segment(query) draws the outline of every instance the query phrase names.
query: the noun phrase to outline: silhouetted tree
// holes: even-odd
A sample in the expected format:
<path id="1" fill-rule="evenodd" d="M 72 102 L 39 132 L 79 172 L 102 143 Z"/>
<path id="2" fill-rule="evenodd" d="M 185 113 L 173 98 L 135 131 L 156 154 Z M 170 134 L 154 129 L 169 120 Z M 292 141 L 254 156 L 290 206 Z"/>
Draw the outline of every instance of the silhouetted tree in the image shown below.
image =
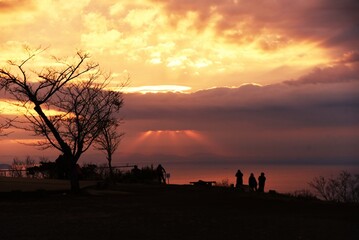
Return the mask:
<path id="1" fill-rule="evenodd" d="M 57 179 L 59 178 L 57 166 L 56 162 L 46 161 L 41 161 L 40 164 L 39 168 L 37 170 L 42 174 L 42 178 L 51 179 Z"/>
<path id="2" fill-rule="evenodd" d="M 15 120 L 13 119 L 5 119 L 5 121 L 1 122 L 0 125 L 0 136 L 6 136 L 10 133 L 9 132 L 5 132 L 5 130 L 9 128 L 11 126 L 11 122 Z M 0 112 L 1 114 L 1 110 Z"/>
<path id="3" fill-rule="evenodd" d="M 299 199 L 310 200 L 318 200 L 317 196 L 310 191 L 311 190 L 306 189 L 302 189 L 300 190 L 296 190 L 292 193 L 288 195 L 295 197 Z"/>
<path id="4" fill-rule="evenodd" d="M 13 160 L 12 165 L 11 163 L 11 167 L 12 173 L 11 171 L 11 176 L 14 177 L 18 178 L 19 177 L 23 177 L 22 171 L 26 169 L 26 166 L 24 161 L 20 160 L 16 157 Z"/>
<path id="5" fill-rule="evenodd" d="M 64 156 L 70 164 L 70 176 L 71 188 L 74 192 L 79 190 L 79 182 L 77 170 L 77 163 L 81 156 L 92 144 L 99 135 L 107 122 L 114 118 L 114 114 L 122 107 L 122 95 L 118 92 L 105 90 L 109 77 L 104 75 L 100 70 L 98 64 L 89 61 L 89 55 L 82 52 L 77 52 L 76 56 L 71 59 L 64 62 L 55 58 L 56 62 L 49 67 L 46 67 L 39 71 L 33 70 L 31 71 L 25 70 L 25 65 L 40 52 L 38 51 L 24 60 L 19 62 L 9 61 L 8 68 L 0 68 L 0 87 L 10 94 L 26 111 L 25 117 L 30 127 L 23 127 L 23 129 L 32 131 L 37 135 L 43 136 L 46 139 L 37 145 L 44 148 L 53 147 L 59 150 Z M 49 109 L 58 111 L 55 115 L 50 115 L 45 111 Z M 35 109 L 35 113 L 31 111 Z"/>
<path id="6" fill-rule="evenodd" d="M 105 152 L 107 161 L 108 161 L 108 165 L 110 173 L 110 178 L 113 179 L 114 175 L 112 165 L 112 157 L 114 153 L 117 149 L 123 136 L 124 136 L 124 133 L 119 133 L 118 130 L 119 123 L 120 122 L 115 119 L 110 119 L 107 123 L 103 125 L 103 127 L 100 132 L 99 136 L 95 139 L 95 148 L 100 151 Z"/>
<path id="7" fill-rule="evenodd" d="M 101 176 L 97 172 L 97 168 L 98 168 L 96 164 L 84 164 L 82 168 L 81 169 L 82 174 L 82 178 L 88 180 L 97 180 L 101 179 Z"/>
<path id="8" fill-rule="evenodd" d="M 12 173 L 12 177 L 24 177 L 27 169 L 35 166 L 35 160 L 30 157 L 31 156 L 26 156 L 25 160 L 21 160 L 16 157 L 13 160 L 11 167 Z"/>
<path id="9" fill-rule="evenodd" d="M 308 184 L 315 190 L 319 196 L 325 200 L 331 201 L 342 202 L 359 202 L 359 174 L 353 175 L 343 170 L 337 177 L 333 178 L 326 178 L 322 176 L 316 177 Z"/>

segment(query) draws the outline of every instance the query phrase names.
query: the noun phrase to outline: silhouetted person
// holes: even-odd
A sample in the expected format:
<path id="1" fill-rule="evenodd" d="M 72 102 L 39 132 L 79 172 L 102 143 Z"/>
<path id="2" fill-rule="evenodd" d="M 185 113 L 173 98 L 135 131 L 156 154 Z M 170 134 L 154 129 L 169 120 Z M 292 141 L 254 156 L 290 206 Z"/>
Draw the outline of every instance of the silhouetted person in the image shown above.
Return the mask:
<path id="1" fill-rule="evenodd" d="M 55 161 L 56 165 L 57 177 L 60 179 L 67 179 L 69 175 L 70 167 L 69 168 L 70 163 L 69 162 L 65 157 L 64 155 L 59 155 L 59 156 Z"/>
<path id="2" fill-rule="evenodd" d="M 256 179 L 253 174 L 254 173 L 251 173 L 248 181 L 250 189 L 253 191 L 257 191 L 257 183 Z"/>
<path id="3" fill-rule="evenodd" d="M 133 177 L 135 181 L 135 182 L 139 181 L 140 176 L 141 174 L 141 170 L 137 167 L 139 166 L 135 165 L 134 166 L 131 171 Z"/>
<path id="4" fill-rule="evenodd" d="M 156 170 L 159 182 L 161 185 L 161 183 L 166 184 L 165 176 L 166 174 L 166 170 L 161 166 L 163 165 L 159 164 Z"/>
<path id="5" fill-rule="evenodd" d="M 243 173 L 238 169 L 237 173 L 235 174 L 236 178 L 236 188 L 241 188 L 243 184 Z"/>
<path id="6" fill-rule="evenodd" d="M 262 172 L 260 176 L 258 178 L 258 192 L 264 192 L 264 188 L 266 179 L 265 174 Z"/>

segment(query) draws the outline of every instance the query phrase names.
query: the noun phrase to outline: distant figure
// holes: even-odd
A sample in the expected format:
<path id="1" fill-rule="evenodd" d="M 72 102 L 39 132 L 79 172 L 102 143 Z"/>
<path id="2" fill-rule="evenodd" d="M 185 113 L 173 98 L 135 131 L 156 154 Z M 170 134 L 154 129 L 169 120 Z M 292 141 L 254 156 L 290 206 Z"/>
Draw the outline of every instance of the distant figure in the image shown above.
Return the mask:
<path id="1" fill-rule="evenodd" d="M 166 170 L 161 166 L 163 165 L 159 164 L 156 170 L 159 182 L 161 185 L 161 183 L 166 184 L 166 178 L 165 180 Z"/>
<path id="2" fill-rule="evenodd" d="M 264 192 L 264 188 L 266 179 L 265 174 L 262 172 L 260 176 L 258 178 L 258 192 Z"/>
<path id="3" fill-rule="evenodd" d="M 236 178 L 236 188 L 241 188 L 243 184 L 243 173 L 238 169 L 237 173 L 235 174 Z"/>
<path id="4" fill-rule="evenodd" d="M 249 186 L 252 191 L 257 191 L 257 183 L 256 178 L 255 178 L 253 173 L 251 173 L 248 182 L 249 180 Z"/>
<path id="5" fill-rule="evenodd" d="M 134 179 L 136 182 L 139 181 L 140 175 L 141 175 L 141 171 L 138 167 L 137 165 L 134 165 L 133 169 L 131 171 L 132 174 Z"/>
<path id="6" fill-rule="evenodd" d="M 59 155 L 59 156 L 55 161 L 56 165 L 57 177 L 60 179 L 68 179 L 69 175 L 70 167 L 69 168 L 70 163 L 69 162 L 65 157 L 64 155 Z"/>

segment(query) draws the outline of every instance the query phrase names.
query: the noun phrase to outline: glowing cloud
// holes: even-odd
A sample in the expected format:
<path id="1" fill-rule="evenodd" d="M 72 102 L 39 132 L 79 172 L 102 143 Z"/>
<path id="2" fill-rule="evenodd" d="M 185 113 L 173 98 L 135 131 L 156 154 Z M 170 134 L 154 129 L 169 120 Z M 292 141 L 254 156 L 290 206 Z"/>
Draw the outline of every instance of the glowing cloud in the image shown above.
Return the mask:
<path id="1" fill-rule="evenodd" d="M 314 156 L 306 146 L 321 146 L 323 159 L 336 156 L 340 159 L 358 159 L 358 110 L 358 62 L 359 36 L 358 27 L 359 17 L 357 0 L 336 1 L 332 0 L 293 1 L 285 0 L 270 1 L 266 0 L 247 1 L 233 0 L 103 0 L 58 1 L 50 0 L 27 1 L 23 0 L 0 0 L 0 67 L 6 66 L 6 61 L 24 59 L 22 45 L 50 47 L 46 53 L 61 58 L 72 55 L 79 49 L 90 53 L 93 61 L 98 62 L 105 72 L 113 72 L 108 88 L 125 92 L 124 117 L 126 121 L 126 138 L 134 141 L 123 141 L 133 153 L 144 151 L 156 154 L 163 151 L 179 153 L 188 148 L 188 154 L 205 150 L 221 153 L 224 147 L 237 156 L 257 156 L 268 152 L 268 158 L 277 159 L 278 154 L 292 156 L 293 152 L 306 157 Z M 16 106 L 1 101 L 0 113 L 14 115 L 22 112 Z M 48 66 L 48 58 L 41 58 L 33 63 L 28 72 Z M 131 80 L 131 87 L 120 87 L 123 80 Z M 322 131 L 318 126 L 327 128 L 333 142 Z M 292 135 L 287 135 L 293 128 L 301 128 Z M 49 110 L 48 115 L 57 115 L 56 111 Z M 298 136 L 297 132 L 303 132 L 304 136 Z"/>
<path id="2" fill-rule="evenodd" d="M 26 112 L 25 108 L 20 105 L 19 102 L 6 100 L 6 101 L 0 99 L 0 110 L 1 114 L 8 115 L 25 115 L 29 114 L 33 115 L 37 115 L 37 114 L 34 109 L 33 111 L 31 108 L 30 112 Z M 55 116 L 64 113 L 54 110 L 48 109 L 44 109 L 45 114 L 48 116 Z"/>
<path id="3" fill-rule="evenodd" d="M 136 92 L 144 94 L 147 93 L 158 93 L 175 92 L 179 92 L 183 93 L 188 92 L 191 88 L 192 87 L 173 85 L 156 85 L 154 86 L 146 86 L 132 87 L 128 87 L 123 89 L 123 92 L 128 93 L 136 93 Z"/>
<path id="4" fill-rule="evenodd" d="M 318 65 L 326 65 L 352 49 L 347 49 L 343 52 L 326 46 L 333 45 L 335 34 L 344 35 L 344 30 L 353 35 L 348 38 L 350 43 L 358 42 L 354 31 L 349 31 L 352 24 L 349 20 L 355 18 L 352 9 L 340 2 L 330 4 L 334 5 L 328 12 L 330 23 L 335 19 L 343 19 L 334 25 L 321 21 L 312 21 L 318 10 L 325 8 L 324 1 L 300 2 L 285 5 L 283 0 L 275 1 L 240 1 L 226 0 L 220 1 L 124 0 L 119 3 L 115 1 L 81 0 L 65 4 L 57 1 L 16 1 L 16 5 L 10 1 L 3 1 L 1 20 L 2 33 L 0 37 L 0 63 L 19 55 L 18 47 L 25 44 L 35 47 L 40 46 L 51 46 L 54 55 L 71 55 L 75 49 L 83 49 L 91 53 L 95 61 L 99 62 L 104 69 L 117 70 L 127 69 L 133 76 L 136 86 L 159 85 L 185 85 L 194 90 L 226 85 L 240 86 L 244 82 L 253 81 L 262 84 L 269 84 L 299 77 Z M 23 32 L 33 32 L 25 38 Z M 283 5 L 290 10 L 282 11 Z M 336 41 L 346 42 L 340 38 Z M 349 13 L 344 15 L 343 10 Z"/>

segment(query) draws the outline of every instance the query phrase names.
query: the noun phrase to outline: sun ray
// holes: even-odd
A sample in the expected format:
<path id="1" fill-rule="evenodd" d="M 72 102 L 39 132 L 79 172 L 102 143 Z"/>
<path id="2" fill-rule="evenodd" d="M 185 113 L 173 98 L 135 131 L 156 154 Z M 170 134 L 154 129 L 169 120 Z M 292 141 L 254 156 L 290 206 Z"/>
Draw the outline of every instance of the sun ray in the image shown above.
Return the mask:
<path id="1" fill-rule="evenodd" d="M 211 141 L 209 137 L 204 135 L 204 133 L 200 133 L 199 131 L 189 130 L 184 131 L 184 133 L 187 137 L 193 140 L 198 144 L 204 147 L 214 153 L 219 154 L 225 154 L 226 152 L 222 149 L 220 145 Z"/>
<path id="2" fill-rule="evenodd" d="M 144 131 L 146 132 L 142 132 L 135 137 L 135 140 L 130 143 L 129 146 L 126 147 L 126 151 L 130 153 L 135 153 L 144 142 L 146 142 L 146 139 L 150 137 L 153 133 L 153 131 Z"/>
<path id="3" fill-rule="evenodd" d="M 129 153 L 141 152 L 145 154 L 162 153 L 172 153 L 183 156 L 192 153 L 204 152 L 208 152 L 218 154 L 224 154 L 225 152 L 220 145 L 215 143 L 210 140 L 208 136 L 198 131 L 190 130 L 149 130 L 141 133 L 136 138 L 126 149 Z"/>

